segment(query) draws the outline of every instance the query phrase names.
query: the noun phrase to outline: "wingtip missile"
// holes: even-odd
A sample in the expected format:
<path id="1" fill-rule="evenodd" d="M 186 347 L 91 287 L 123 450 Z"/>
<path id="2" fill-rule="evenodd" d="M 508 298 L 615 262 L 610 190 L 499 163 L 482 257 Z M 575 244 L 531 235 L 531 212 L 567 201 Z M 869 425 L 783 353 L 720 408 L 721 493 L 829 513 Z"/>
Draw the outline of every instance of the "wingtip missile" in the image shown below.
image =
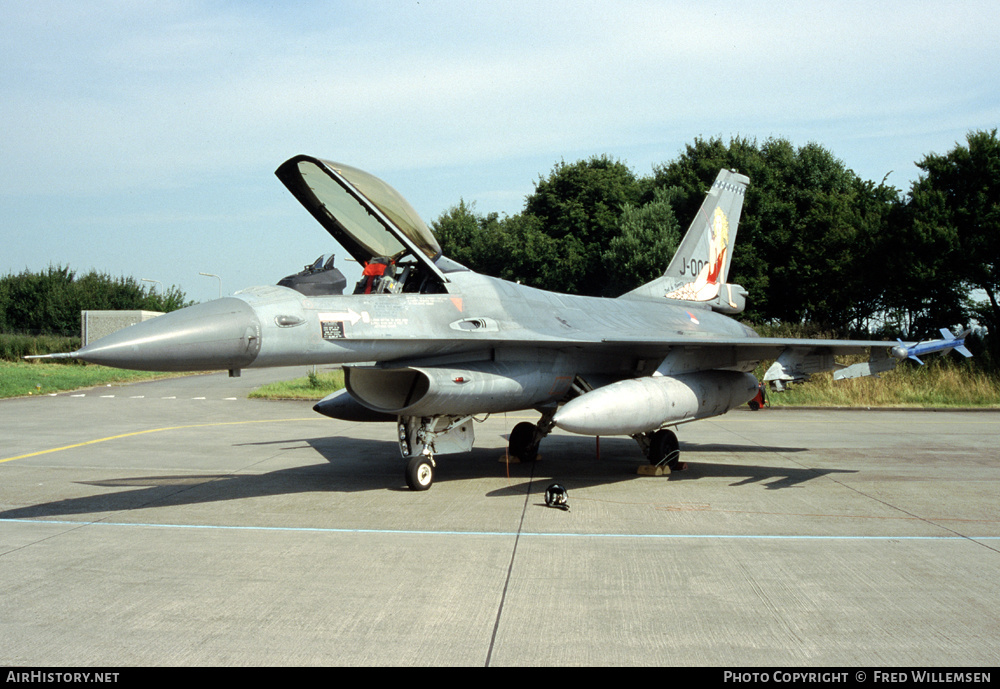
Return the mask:
<path id="1" fill-rule="evenodd" d="M 970 358 L 974 355 L 964 346 L 965 337 L 971 333 L 971 329 L 966 329 L 957 335 L 952 335 L 947 329 L 939 329 L 942 335 L 945 339 L 954 343 L 953 349 L 961 354 L 966 358 Z"/>
<path id="2" fill-rule="evenodd" d="M 967 329 L 956 336 L 946 329 L 939 329 L 943 339 L 907 344 L 901 340 L 897 340 L 899 344 L 891 349 L 891 355 L 898 360 L 910 359 L 922 365 L 923 363 L 919 356 L 925 354 L 939 352 L 946 354 L 953 349 L 967 358 L 974 356 L 964 345 L 965 338 L 972 330 Z"/>

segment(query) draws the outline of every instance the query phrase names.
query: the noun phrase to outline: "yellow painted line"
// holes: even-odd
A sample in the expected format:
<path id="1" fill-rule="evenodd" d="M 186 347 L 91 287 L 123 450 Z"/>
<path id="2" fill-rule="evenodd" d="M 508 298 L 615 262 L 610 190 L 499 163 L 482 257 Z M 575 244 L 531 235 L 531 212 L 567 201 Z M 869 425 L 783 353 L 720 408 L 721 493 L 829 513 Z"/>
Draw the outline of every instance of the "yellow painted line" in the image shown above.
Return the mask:
<path id="1" fill-rule="evenodd" d="M 0 459 L 1 463 L 72 449 L 118 439 L 152 433 L 176 430 L 233 425 L 268 423 L 277 423 L 295 421 L 310 421 L 317 420 L 317 416 L 307 418 L 258 420 L 250 421 L 221 422 L 168 427 L 138 431 L 92 440 L 60 447 L 43 450 L 12 457 Z"/>

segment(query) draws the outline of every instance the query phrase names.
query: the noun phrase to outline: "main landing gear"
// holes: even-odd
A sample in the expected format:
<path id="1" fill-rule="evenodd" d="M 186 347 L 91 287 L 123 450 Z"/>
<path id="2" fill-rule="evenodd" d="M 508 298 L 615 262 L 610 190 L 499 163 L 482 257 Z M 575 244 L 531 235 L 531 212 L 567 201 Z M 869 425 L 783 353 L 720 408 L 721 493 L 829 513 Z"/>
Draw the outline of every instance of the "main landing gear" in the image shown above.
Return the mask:
<path id="1" fill-rule="evenodd" d="M 664 465 L 672 471 L 682 471 L 687 468 L 686 463 L 680 461 L 679 442 L 675 433 L 668 429 L 662 429 L 651 433 L 645 433 L 633 436 L 647 457 L 651 465 L 658 466 Z"/>
<path id="2" fill-rule="evenodd" d="M 540 437 L 537 426 L 528 422 L 521 422 L 514 426 L 509 436 L 508 445 L 508 455 L 523 462 L 533 462 L 537 460 Z"/>
<path id="3" fill-rule="evenodd" d="M 549 434 L 554 427 L 552 421 L 555 411 L 545 411 L 537 424 L 523 422 L 516 424 L 511 431 L 508 438 L 508 455 L 523 462 L 534 462 L 539 458 L 538 451 L 541 440 Z"/>
<path id="4" fill-rule="evenodd" d="M 468 451 L 472 446 L 473 436 L 470 417 L 433 417 L 429 418 L 401 417 L 398 422 L 398 435 L 400 451 L 406 461 L 404 476 L 408 489 L 416 491 L 427 491 L 434 482 L 435 454 Z M 632 436 L 654 467 L 668 467 L 671 472 L 687 469 L 686 464 L 680 461 L 679 443 L 675 433 L 667 428 Z M 522 422 L 515 425 L 508 438 L 508 454 L 523 462 L 537 461 L 540 442 L 552 429 L 552 413 L 545 413 L 537 424 Z"/>

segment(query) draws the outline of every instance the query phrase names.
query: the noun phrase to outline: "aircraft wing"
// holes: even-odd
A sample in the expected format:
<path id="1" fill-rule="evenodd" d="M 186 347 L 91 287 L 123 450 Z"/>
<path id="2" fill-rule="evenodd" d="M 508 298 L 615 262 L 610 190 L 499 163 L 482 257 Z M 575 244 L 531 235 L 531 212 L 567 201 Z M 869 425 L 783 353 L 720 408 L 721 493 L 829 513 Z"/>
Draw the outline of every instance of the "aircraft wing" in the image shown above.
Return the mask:
<path id="1" fill-rule="evenodd" d="M 896 343 L 880 340 L 844 340 L 797 338 L 729 337 L 719 337 L 693 335 L 661 339 L 639 337 L 605 338 L 600 341 L 604 344 L 625 347 L 634 346 L 669 349 L 680 346 L 697 347 L 736 347 L 746 351 L 752 350 L 764 354 L 761 358 L 769 358 L 789 349 L 800 349 L 814 351 L 828 349 L 842 355 L 863 354 L 870 348 L 886 347 L 891 349 Z"/>
<path id="2" fill-rule="evenodd" d="M 770 383 L 778 390 L 783 390 L 790 383 L 803 382 L 816 373 L 833 371 L 836 379 L 875 375 L 895 367 L 896 359 L 891 356 L 893 343 L 873 340 L 834 340 L 791 338 L 764 338 L 686 337 L 673 339 L 669 342 L 654 343 L 638 338 L 616 339 L 607 343 L 624 349 L 629 347 L 654 351 L 666 346 L 670 349 L 662 367 L 673 373 L 671 365 L 673 359 L 686 362 L 697 361 L 700 365 L 715 368 L 741 367 L 749 362 L 774 359 L 763 379 L 765 383 Z M 848 366 L 837 362 L 836 356 L 863 355 L 871 351 L 869 361 Z M 702 356 L 693 356 L 700 349 Z"/>
<path id="3" fill-rule="evenodd" d="M 834 371 L 837 378 L 873 375 L 893 368 L 901 355 L 895 349 L 896 343 L 879 340 L 851 340 L 788 338 L 732 337 L 693 332 L 668 337 L 626 336 L 605 337 L 583 334 L 551 336 L 536 332 L 533 336 L 522 335 L 516 339 L 495 338 L 483 339 L 442 356 L 406 358 L 380 364 L 387 367 L 426 366 L 454 366 L 494 358 L 496 350 L 560 350 L 579 354 L 612 355 L 621 359 L 645 359 L 662 364 L 653 365 L 660 374 L 669 375 L 697 370 L 751 370 L 759 361 L 775 360 L 763 378 L 781 391 L 789 383 L 806 381 L 814 373 Z M 870 360 L 849 366 L 836 362 L 836 356 L 864 356 L 870 352 Z"/>

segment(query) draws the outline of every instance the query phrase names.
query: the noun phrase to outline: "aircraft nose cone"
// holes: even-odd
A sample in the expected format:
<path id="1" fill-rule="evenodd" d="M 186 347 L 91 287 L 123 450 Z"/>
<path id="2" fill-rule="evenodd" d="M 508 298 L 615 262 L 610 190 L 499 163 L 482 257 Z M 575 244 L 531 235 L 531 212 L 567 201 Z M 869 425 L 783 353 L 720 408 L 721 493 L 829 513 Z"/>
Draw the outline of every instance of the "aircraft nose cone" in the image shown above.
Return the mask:
<path id="1" fill-rule="evenodd" d="M 74 354 L 76 358 L 92 363 L 127 369 L 159 371 L 198 371 L 242 368 L 252 364 L 260 349 L 261 324 L 253 308 L 243 300 L 231 296 L 172 312 L 123 329 L 88 345 Z"/>

